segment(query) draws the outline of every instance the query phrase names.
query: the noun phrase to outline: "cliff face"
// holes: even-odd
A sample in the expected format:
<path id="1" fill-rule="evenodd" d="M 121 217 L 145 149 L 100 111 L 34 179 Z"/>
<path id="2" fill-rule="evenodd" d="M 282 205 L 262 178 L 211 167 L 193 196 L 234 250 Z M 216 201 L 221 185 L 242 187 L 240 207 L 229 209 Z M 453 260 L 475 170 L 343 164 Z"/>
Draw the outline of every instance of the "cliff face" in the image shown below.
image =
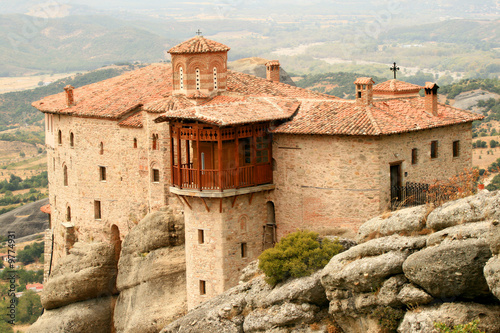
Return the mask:
<path id="1" fill-rule="evenodd" d="M 186 314 L 184 239 L 182 216 L 169 211 L 149 214 L 125 239 L 117 268 L 114 247 L 99 243 L 75 246 L 70 255 L 55 269 L 46 287 L 43 302 L 48 310 L 32 327 L 29 332 L 220 332 L 377 332 L 388 329 L 400 332 L 435 332 L 433 322 L 455 325 L 480 319 L 479 328 L 487 332 L 500 332 L 500 192 L 481 191 L 478 195 L 447 203 L 435 210 L 423 206 L 394 212 L 367 221 L 360 229 L 357 245 L 346 242 L 346 250 L 334 257 L 324 269 L 308 277 L 286 281 L 273 288 L 266 283 L 255 261 L 244 270 L 239 285 L 199 306 Z"/>

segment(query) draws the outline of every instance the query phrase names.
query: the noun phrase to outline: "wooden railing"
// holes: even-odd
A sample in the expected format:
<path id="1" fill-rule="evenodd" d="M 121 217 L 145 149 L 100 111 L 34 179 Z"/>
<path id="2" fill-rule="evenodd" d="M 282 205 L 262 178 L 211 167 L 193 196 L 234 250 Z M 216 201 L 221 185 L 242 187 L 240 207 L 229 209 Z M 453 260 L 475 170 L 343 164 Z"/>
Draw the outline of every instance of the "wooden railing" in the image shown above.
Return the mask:
<path id="1" fill-rule="evenodd" d="M 190 167 L 185 164 L 181 165 L 180 171 L 181 179 L 179 176 L 179 168 L 175 164 L 173 167 L 173 186 L 181 188 L 205 190 L 219 190 L 239 188 L 254 186 L 268 183 L 272 183 L 272 172 L 271 163 L 258 165 L 242 167 L 238 169 L 234 168 L 222 170 L 222 177 L 219 178 L 219 170 L 200 170 Z M 222 184 L 219 183 L 221 178 Z"/>

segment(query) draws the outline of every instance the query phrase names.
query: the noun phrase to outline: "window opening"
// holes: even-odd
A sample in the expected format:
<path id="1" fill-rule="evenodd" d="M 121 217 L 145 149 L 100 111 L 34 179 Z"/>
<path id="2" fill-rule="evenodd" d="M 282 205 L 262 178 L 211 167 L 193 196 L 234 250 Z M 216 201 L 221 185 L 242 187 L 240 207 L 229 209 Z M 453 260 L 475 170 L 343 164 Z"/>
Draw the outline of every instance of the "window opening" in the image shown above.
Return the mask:
<path id="1" fill-rule="evenodd" d="M 453 157 L 458 157 L 459 155 L 459 141 L 453 141 Z"/>
<path id="2" fill-rule="evenodd" d="M 199 280 L 199 283 L 200 295 L 205 295 L 206 293 L 206 281 L 202 280 Z"/>
<path id="3" fill-rule="evenodd" d="M 214 89 L 217 89 L 217 69 L 215 66 L 213 69 L 213 77 L 214 85 Z"/>
<path id="4" fill-rule="evenodd" d="M 246 258 L 247 256 L 247 243 L 241 243 L 241 258 Z"/>
<path id="5" fill-rule="evenodd" d="M 438 141 L 432 141 L 431 144 L 431 158 L 437 158 L 438 154 Z"/>
<path id="6" fill-rule="evenodd" d="M 67 208 L 66 221 L 70 222 L 71 220 L 71 209 L 69 205 Z"/>
<path id="7" fill-rule="evenodd" d="M 160 176 L 159 169 L 153 168 L 155 169 L 152 169 L 153 182 L 159 182 L 160 180 Z"/>
<path id="8" fill-rule="evenodd" d="M 60 129 L 58 132 L 58 144 L 61 145 L 62 145 L 62 133 Z"/>
<path id="9" fill-rule="evenodd" d="M 181 66 L 179 70 L 180 84 L 180 89 L 184 89 L 184 84 L 183 69 Z"/>
<path id="10" fill-rule="evenodd" d="M 133 143 L 133 148 L 137 148 L 138 144 L 137 143 L 137 138 L 134 138 Z"/>
<path id="11" fill-rule="evenodd" d="M 100 181 L 106 181 L 106 167 L 102 166 L 100 166 L 99 169 Z"/>
<path id="12" fill-rule="evenodd" d="M 68 172 L 67 167 L 65 164 L 63 168 L 64 185 L 64 186 L 68 186 Z"/>
<path id="13" fill-rule="evenodd" d="M 97 200 L 95 200 L 94 203 L 94 215 L 95 219 L 101 219 L 101 201 Z"/>
<path id="14" fill-rule="evenodd" d="M 202 229 L 198 229 L 198 242 L 199 244 L 203 244 L 205 243 L 204 230 Z"/>
<path id="15" fill-rule="evenodd" d="M 104 150 L 103 146 L 103 142 L 100 142 L 99 149 L 100 149 L 99 154 L 102 155 L 103 155 Z"/>
<path id="16" fill-rule="evenodd" d="M 196 89 L 199 90 L 200 90 L 200 70 L 198 69 L 196 69 Z"/>
<path id="17" fill-rule="evenodd" d="M 72 131 L 70 134 L 70 147 L 74 147 L 74 135 Z"/>
<path id="18" fill-rule="evenodd" d="M 417 164 L 417 150 L 415 147 L 413 150 L 412 148 L 411 157 L 411 164 Z"/>

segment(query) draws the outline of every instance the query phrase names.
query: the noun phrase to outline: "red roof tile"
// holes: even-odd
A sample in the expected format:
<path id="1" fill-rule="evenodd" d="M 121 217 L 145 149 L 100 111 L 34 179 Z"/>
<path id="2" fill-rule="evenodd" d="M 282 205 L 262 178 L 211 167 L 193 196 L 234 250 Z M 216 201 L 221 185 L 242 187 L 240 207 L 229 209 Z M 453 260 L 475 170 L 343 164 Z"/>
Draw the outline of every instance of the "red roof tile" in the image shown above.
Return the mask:
<path id="1" fill-rule="evenodd" d="M 223 52 L 231 50 L 228 46 L 212 40 L 204 38 L 203 36 L 197 36 L 190 39 L 171 48 L 168 52 L 172 54 L 196 53 L 219 52 Z"/>
<path id="2" fill-rule="evenodd" d="M 138 113 L 132 115 L 127 118 L 119 123 L 119 126 L 137 128 L 142 128 L 143 126 L 143 117 L 142 112 L 138 112 Z"/>
<path id="3" fill-rule="evenodd" d="M 412 93 L 412 92 L 416 93 L 420 91 L 423 87 L 413 84 L 401 81 L 394 79 L 377 84 L 377 85 L 373 86 L 373 91 L 375 95 L 378 92 L 389 92 L 396 93 L 401 92 Z"/>
<path id="4" fill-rule="evenodd" d="M 296 100 L 291 99 L 271 98 L 259 97 L 261 98 L 248 98 L 243 101 L 229 103 L 198 106 L 180 110 L 175 110 L 169 111 L 155 120 L 157 122 L 173 119 L 186 119 L 202 121 L 202 122 L 222 126 L 260 122 L 283 119 L 287 119 L 293 115 L 301 104 Z"/>
<path id="5" fill-rule="evenodd" d="M 40 210 L 44 213 L 49 214 L 51 214 L 51 208 L 50 204 L 46 204 L 48 205 L 45 205 L 41 207 L 40 206 Z"/>
<path id="6" fill-rule="evenodd" d="M 354 84 L 373 84 L 374 82 L 372 78 L 370 77 L 359 77 L 361 78 L 357 78 L 354 82 Z"/>
<path id="7" fill-rule="evenodd" d="M 468 122 L 484 118 L 483 116 L 441 104 L 437 105 L 439 116 L 434 116 L 425 111 L 424 98 L 416 97 L 417 98 L 395 99 L 379 102 L 374 102 L 373 106 L 363 106 L 350 101 L 303 101 L 297 115 L 291 120 L 277 127 L 273 132 L 278 133 L 303 134 L 324 134 L 331 135 L 335 134 L 350 135 L 383 135 L 421 130 Z"/>

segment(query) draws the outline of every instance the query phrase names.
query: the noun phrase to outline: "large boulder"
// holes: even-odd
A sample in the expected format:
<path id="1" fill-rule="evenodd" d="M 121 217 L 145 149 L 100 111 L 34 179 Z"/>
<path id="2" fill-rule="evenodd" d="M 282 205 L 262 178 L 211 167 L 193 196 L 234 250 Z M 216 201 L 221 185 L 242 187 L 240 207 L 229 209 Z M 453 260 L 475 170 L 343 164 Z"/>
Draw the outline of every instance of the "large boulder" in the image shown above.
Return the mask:
<path id="1" fill-rule="evenodd" d="M 428 228 L 435 230 L 440 230 L 460 224 L 471 222 L 483 221 L 489 219 L 496 219 L 500 218 L 500 211 L 498 208 L 500 205 L 500 191 L 491 192 L 484 190 L 473 196 L 471 196 L 457 200 L 448 202 L 437 208 L 428 215 L 426 224 Z"/>
<path id="2" fill-rule="evenodd" d="M 104 297 L 75 303 L 55 309 L 45 311 L 41 317 L 32 325 L 28 328 L 27 333 L 80 333 L 84 332 L 101 333 L 109 333 L 113 332 L 112 324 L 113 312 L 113 308 L 115 301 L 115 297 Z"/>
<path id="3" fill-rule="evenodd" d="M 425 227 L 425 219 L 429 208 L 424 205 L 415 207 L 403 209 L 389 213 L 388 217 L 386 213 L 373 218 L 364 223 L 359 229 L 357 236 L 357 242 L 365 242 L 368 238 L 373 237 L 388 236 L 394 234 L 409 234 L 420 231 Z"/>
<path id="4" fill-rule="evenodd" d="M 499 255 L 500 253 L 500 224 L 499 220 L 493 220 L 490 225 L 489 233 L 488 238 L 488 243 L 490 244 L 490 248 L 493 255 Z"/>
<path id="5" fill-rule="evenodd" d="M 475 223 L 468 223 L 455 226 L 444 229 L 429 235 L 427 239 L 427 247 L 440 244 L 444 241 L 457 240 L 462 240 L 471 238 L 480 239 L 487 239 L 490 228 L 490 222 L 479 222 Z"/>
<path id="6" fill-rule="evenodd" d="M 41 301 L 44 308 L 48 310 L 89 299 L 109 296 L 116 293 L 116 286 L 117 264 L 115 256 L 114 247 L 110 244 L 102 242 L 90 243 L 84 243 L 76 242 L 70 252 L 70 254 L 62 258 L 54 268 L 48 280 L 44 286 L 44 290 L 41 296 Z"/>
<path id="7" fill-rule="evenodd" d="M 403 271 L 408 280 L 421 287 L 432 296 L 438 298 L 447 298 L 460 296 L 470 298 L 489 294 L 488 286 L 483 274 L 483 268 L 491 256 L 489 246 L 484 239 L 472 239 L 444 241 L 438 245 L 426 248 L 409 256 L 403 264 Z"/>
<path id="8" fill-rule="evenodd" d="M 286 327 L 294 324 L 311 323 L 315 320 L 315 313 L 319 311 L 316 306 L 305 303 L 299 304 L 289 303 L 288 302 L 279 305 L 275 305 L 265 309 L 257 309 L 253 311 L 247 316 L 245 318 L 243 324 L 243 330 L 245 333 L 260 332 L 266 332 L 274 327 Z"/>
<path id="9" fill-rule="evenodd" d="M 117 332 L 124 333 L 156 333 L 163 327 L 187 312 L 186 300 L 185 273 L 186 269 L 184 239 L 184 224 L 182 214 L 174 213 L 170 208 L 165 210 L 148 214 L 125 238 L 118 267 L 117 287 L 120 292 L 115 308 L 114 324 Z"/>
<path id="10" fill-rule="evenodd" d="M 447 303 L 424 306 L 421 306 L 413 310 L 406 312 L 405 316 L 398 329 L 398 332 L 405 333 L 438 333 L 439 331 L 434 328 L 434 323 L 443 323 L 450 327 L 471 322 L 471 321 L 479 319 L 479 330 L 487 332 L 500 332 L 500 306 L 496 305 L 486 305 L 475 303 L 460 303 Z"/>
<path id="11" fill-rule="evenodd" d="M 493 295 L 500 299 L 500 257 L 497 255 L 490 259 L 486 264 L 484 268 L 484 275 L 488 285 Z"/>

